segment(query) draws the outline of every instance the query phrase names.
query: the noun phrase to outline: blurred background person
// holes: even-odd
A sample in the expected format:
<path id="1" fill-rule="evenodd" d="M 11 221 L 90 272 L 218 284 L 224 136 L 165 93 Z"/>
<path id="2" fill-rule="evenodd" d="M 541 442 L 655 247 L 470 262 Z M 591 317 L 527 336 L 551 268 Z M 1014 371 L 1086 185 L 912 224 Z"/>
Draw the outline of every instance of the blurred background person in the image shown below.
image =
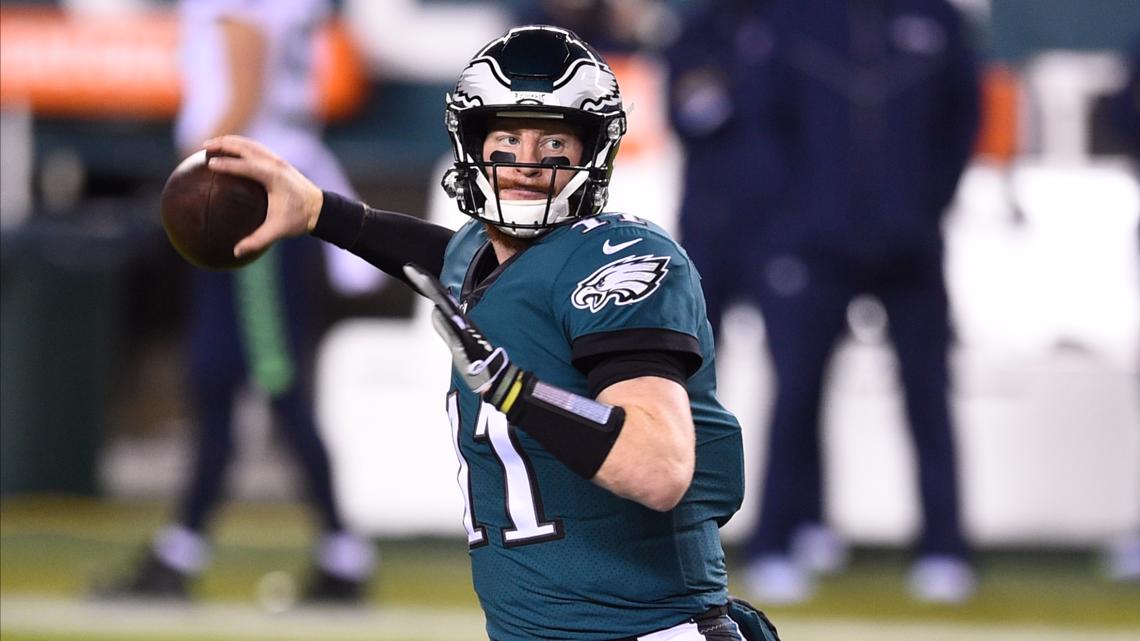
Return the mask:
<path id="1" fill-rule="evenodd" d="M 320 533 L 314 552 L 314 566 L 300 595 L 303 602 L 354 603 L 362 598 L 377 561 L 371 543 L 349 531 L 338 508 L 329 456 L 318 429 L 313 405 L 311 361 L 316 339 L 314 304 L 322 250 L 316 242 L 301 239 L 281 244 L 248 267 L 232 272 L 192 270 L 192 297 L 186 334 L 187 390 L 196 430 L 191 476 L 172 522 L 157 532 L 142 562 L 126 576 L 95 588 L 102 596 L 188 597 L 190 580 L 205 568 L 210 557 L 209 526 L 225 488 L 227 469 L 235 455 L 234 412 L 239 395 L 250 383 L 271 406 L 276 426 L 299 463 Z M 205 139 L 226 133 L 243 133 L 263 141 L 323 187 L 353 193 L 339 163 L 322 142 L 317 118 L 312 46 L 314 33 L 330 16 L 330 4 L 324 0 L 185 0 L 179 4 L 183 100 L 175 126 L 175 141 L 182 155 L 193 153 Z M 330 281 L 341 294 L 365 293 L 379 286 L 379 272 L 348 253 L 331 247 L 325 255 Z"/>
<path id="2" fill-rule="evenodd" d="M 709 319 L 719 336 L 725 308 L 737 301 L 756 303 L 761 260 L 758 252 L 769 211 L 775 201 L 782 171 L 770 111 L 764 98 L 773 94 L 770 70 L 775 41 L 767 15 L 768 0 L 728 0 L 706 4 L 687 17 L 676 41 L 667 50 L 670 123 L 682 143 L 685 159 L 679 218 L 680 240 L 696 264 L 700 266 Z"/>
<path id="3" fill-rule="evenodd" d="M 948 397 L 949 305 L 944 281 L 941 221 L 972 150 L 978 123 L 978 91 L 974 55 L 963 36 L 959 16 L 945 0 L 775 0 L 770 3 L 724 2 L 694 23 L 674 56 L 674 120 L 688 146 L 683 242 L 709 280 L 710 309 L 721 309 L 732 296 L 749 296 L 759 301 L 776 381 L 775 402 L 769 425 L 766 473 L 751 495 L 760 502 L 760 516 L 746 543 L 748 588 L 765 604 L 800 602 L 813 595 L 812 573 L 836 571 L 846 562 L 845 543 L 826 524 L 822 492 L 820 409 L 827 363 L 847 326 L 848 307 L 858 294 L 873 294 L 884 306 L 905 392 L 906 411 L 919 468 L 918 482 L 924 519 L 909 577 L 911 595 L 922 601 L 962 602 L 974 592 L 975 574 L 960 522 L 957 460 Z"/>

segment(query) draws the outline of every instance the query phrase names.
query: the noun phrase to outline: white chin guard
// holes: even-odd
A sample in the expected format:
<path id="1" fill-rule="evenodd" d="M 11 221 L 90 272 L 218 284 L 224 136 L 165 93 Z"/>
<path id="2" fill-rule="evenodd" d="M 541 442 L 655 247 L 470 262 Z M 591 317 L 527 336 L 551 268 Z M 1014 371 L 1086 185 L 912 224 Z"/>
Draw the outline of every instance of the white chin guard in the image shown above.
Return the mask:
<path id="1" fill-rule="evenodd" d="M 505 234 L 516 238 L 527 239 L 536 237 L 550 230 L 551 226 L 571 219 L 569 195 L 574 193 L 587 179 L 587 172 L 583 171 L 574 176 L 557 196 L 550 198 L 542 198 L 530 200 L 499 200 L 485 176 L 481 173 L 476 178 L 477 185 L 485 197 L 483 219 L 493 225 Z M 514 225 L 525 225 L 518 228 Z M 549 212 L 547 205 L 549 200 Z"/>
<path id="2" fill-rule="evenodd" d="M 534 225 L 542 223 L 545 216 L 550 223 L 557 223 L 569 219 L 569 203 L 561 197 L 556 197 L 550 204 L 548 217 L 547 213 L 547 199 L 523 200 L 487 200 L 485 218 L 502 220 L 506 224 L 495 225 L 499 230 L 508 235 L 522 239 L 533 238 L 549 230 L 549 228 L 529 227 L 516 227 L 510 225 Z"/>

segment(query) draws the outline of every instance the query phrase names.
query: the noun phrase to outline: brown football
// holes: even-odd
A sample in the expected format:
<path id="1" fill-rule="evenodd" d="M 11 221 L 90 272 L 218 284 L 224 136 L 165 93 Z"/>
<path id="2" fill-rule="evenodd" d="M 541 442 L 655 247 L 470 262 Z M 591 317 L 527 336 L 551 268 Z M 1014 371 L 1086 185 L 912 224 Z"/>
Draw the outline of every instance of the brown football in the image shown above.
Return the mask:
<path id="1" fill-rule="evenodd" d="M 163 225 L 170 242 L 185 259 L 194 265 L 208 269 L 223 270 L 239 268 L 255 260 L 260 253 L 235 258 L 232 251 L 236 243 L 253 231 L 265 221 L 267 206 L 267 193 L 260 183 L 243 177 L 211 171 L 206 167 L 207 153 L 204 149 L 189 156 L 178 165 L 167 180 L 163 189 L 160 208 Z"/>

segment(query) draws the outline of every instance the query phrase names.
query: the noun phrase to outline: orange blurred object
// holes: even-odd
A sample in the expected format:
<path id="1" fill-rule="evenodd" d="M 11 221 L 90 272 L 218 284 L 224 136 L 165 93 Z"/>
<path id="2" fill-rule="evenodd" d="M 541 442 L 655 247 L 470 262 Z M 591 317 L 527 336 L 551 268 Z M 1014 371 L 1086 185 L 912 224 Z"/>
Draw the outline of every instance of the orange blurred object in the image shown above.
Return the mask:
<path id="1" fill-rule="evenodd" d="M 668 138 L 667 107 L 664 101 L 666 83 L 664 67 L 652 58 L 636 54 L 605 53 L 605 57 L 618 80 L 624 104 L 628 112 L 633 105 L 634 111 L 628 118 L 628 132 L 622 139 L 618 158 L 628 160 L 647 154 L 659 153 L 661 147 Z"/>
<path id="2" fill-rule="evenodd" d="M 148 12 L 125 16 L 86 15 L 79 19 L 59 10 L 6 7 L 0 10 L 0 106 L 25 105 L 37 115 L 88 118 L 114 117 L 123 118 L 165 119 L 174 117 L 180 102 L 177 16 L 171 12 Z M 366 80 L 364 66 L 345 29 L 334 22 L 316 35 L 319 114 L 328 120 L 352 115 L 364 99 Z"/>
<path id="3" fill-rule="evenodd" d="M 1019 79 L 1014 69 L 1004 64 L 993 64 L 984 70 L 982 78 L 981 115 L 981 123 L 975 150 L 977 154 L 1002 163 L 1009 162 L 1017 152 L 1019 120 Z"/>
<path id="4" fill-rule="evenodd" d="M 315 37 L 316 56 L 315 60 L 318 89 L 318 115 L 324 121 L 333 121 L 345 118 L 355 113 L 364 101 L 367 87 L 367 74 L 362 55 L 352 40 L 346 27 L 341 22 L 330 22 Z"/>

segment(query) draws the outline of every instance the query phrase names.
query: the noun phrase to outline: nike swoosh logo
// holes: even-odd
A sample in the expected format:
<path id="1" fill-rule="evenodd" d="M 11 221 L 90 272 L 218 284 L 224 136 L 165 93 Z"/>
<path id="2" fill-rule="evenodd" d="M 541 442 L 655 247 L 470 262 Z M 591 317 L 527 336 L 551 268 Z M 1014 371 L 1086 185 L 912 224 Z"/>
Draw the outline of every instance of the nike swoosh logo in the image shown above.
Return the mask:
<path id="1" fill-rule="evenodd" d="M 602 252 L 607 255 L 611 255 L 640 242 L 643 238 L 637 238 L 632 240 L 614 245 L 611 245 L 609 238 L 605 241 L 602 247 Z"/>

